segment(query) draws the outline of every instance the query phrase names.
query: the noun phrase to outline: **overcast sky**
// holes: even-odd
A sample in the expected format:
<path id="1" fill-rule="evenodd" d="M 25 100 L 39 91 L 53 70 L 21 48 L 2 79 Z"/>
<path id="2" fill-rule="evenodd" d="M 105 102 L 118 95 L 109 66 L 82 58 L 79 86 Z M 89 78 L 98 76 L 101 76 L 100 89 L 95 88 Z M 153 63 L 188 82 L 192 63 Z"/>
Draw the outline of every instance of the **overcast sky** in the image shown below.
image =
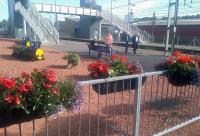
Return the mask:
<path id="1" fill-rule="evenodd" d="M 153 12 L 155 12 L 157 17 L 167 16 L 168 9 L 167 11 L 169 0 L 130 0 L 133 6 L 132 5 L 130 9 L 134 12 L 134 17 L 138 17 L 153 16 Z M 184 6 L 184 0 L 179 0 L 180 2 L 180 7 L 179 14 L 181 15 L 185 15 L 200 14 L 200 0 L 192 0 L 193 3 L 191 5 L 190 0 L 187 0 L 187 5 L 190 5 L 188 6 Z M 122 17 L 128 13 L 128 0 L 112 0 L 113 2 L 113 13 Z M 7 4 L 7 0 L 0 0 L 0 20 L 9 18 L 8 17 L 8 11 Z M 57 4 L 61 5 L 78 6 L 79 6 L 80 0 L 57 0 Z M 110 10 L 111 6 L 111 0 L 96 0 L 97 4 L 101 5 L 103 9 L 105 9 Z M 43 3 L 49 3 L 54 4 L 55 0 L 42 0 Z M 41 0 L 31 0 L 32 2 L 37 3 L 41 3 Z M 192 8 L 189 8 L 189 6 L 192 6 Z"/>

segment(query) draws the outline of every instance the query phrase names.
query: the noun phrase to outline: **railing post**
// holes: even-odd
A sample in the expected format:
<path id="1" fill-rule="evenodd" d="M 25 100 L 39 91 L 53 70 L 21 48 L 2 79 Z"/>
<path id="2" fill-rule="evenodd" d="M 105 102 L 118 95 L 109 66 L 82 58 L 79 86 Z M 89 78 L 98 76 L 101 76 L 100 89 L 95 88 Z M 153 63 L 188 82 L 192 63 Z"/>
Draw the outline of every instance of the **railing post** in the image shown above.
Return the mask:
<path id="1" fill-rule="evenodd" d="M 135 108 L 134 112 L 135 110 L 134 115 L 134 129 L 133 136 L 139 136 L 139 125 L 140 121 L 139 123 L 140 115 L 141 99 L 141 95 L 142 79 L 142 74 L 137 78 L 135 93 L 135 102 L 134 107 L 135 105 L 134 109 Z"/>

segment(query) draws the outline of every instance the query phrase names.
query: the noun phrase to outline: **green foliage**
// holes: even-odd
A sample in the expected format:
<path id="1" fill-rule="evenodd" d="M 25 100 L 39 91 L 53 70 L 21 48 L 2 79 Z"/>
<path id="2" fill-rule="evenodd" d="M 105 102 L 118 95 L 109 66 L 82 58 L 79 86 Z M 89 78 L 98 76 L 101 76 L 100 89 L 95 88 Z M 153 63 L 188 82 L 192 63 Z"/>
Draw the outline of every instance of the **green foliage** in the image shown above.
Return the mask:
<path id="1" fill-rule="evenodd" d="M 81 94 L 76 87 L 75 83 L 72 80 L 68 79 L 63 82 L 59 82 L 60 89 L 60 93 L 62 94 L 60 97 L 60 101 L 64 107 L 68 108 L 69 109 L 73 109 L 78 107 L 76 106 L 81 106 L 78 104 L 82 103 L 79 101 L 82 101 L 82 97 Z"/>
<path id="2" fill-rule="evenodd" d="M 128 75 L 129 72 L 125 64 L 123 63 L 119 60 L 115 61 L 113 61 L 110 66 L 110 70 L 113 71 L 113 75 L 111 76 L 119 76 Z"/>
<path id="3" fill-rule="evenodd" d="M 185 63 L 176 62 L 178 63 L 174 63 L 168 66 L 168 68 L 171 80 L 176 81 L 178 83 L 190 83 L 188 82 L 193 81 L 195 77 L 194 72 L 194 68 L 192 66 L 184 64 Z"/>
<path id="4" fill-rule="evenodd" d="M 23 59 L 31 59 L 35 58 L 35 55 L 36 49 L 26 48 L 22 46 L 19 45 L 19 46 L 14 47 L 13 52 L 12 56 L 13 55 L 15 57 Z"/>
<path id="5" fill-rule="evenodd" d="M 78 54 L 68 54 L 70 55 L 65 55 L 63 58 L 63 59 L 68 61 L 68 65 L 76 66 L 77 65 L 80 63 L 80 58 Z"/>

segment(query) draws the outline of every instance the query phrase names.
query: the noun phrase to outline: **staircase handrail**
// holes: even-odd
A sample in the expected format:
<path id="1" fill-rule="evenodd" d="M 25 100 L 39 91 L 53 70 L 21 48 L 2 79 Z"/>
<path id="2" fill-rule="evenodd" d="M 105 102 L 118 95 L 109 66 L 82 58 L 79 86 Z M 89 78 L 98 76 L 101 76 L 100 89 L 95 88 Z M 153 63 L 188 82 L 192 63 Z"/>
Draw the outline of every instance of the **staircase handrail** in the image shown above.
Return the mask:
<path id="1" fill-rule="evenodd" d="M 108 11 L 103 11 L 102 9 L 101 13 L 101 17 L 105 19 L 107 21 L 111 23 L 112 23 L 112 25 L 116 26 L 117 27 L 121 30 L 125 32 L 131 36 L 133 36 L 135 33 L 139 35 L 140 39 L 144 42 L 145 41 L 153 41 L 153 36 L 152 36 L 148 33 L 146 31 L 142 31 L 142 30 L 135 26 L 133 27 L 135 28 L 130 29 L 132 28 L 127 26 L 130 25 L 119 17 L 119 16 L 112 14 L 112 22 L 111 21 L 111 13 Z"/>
<path id="2" fill-rule="evenodd" d="M 37 36 L 38 34 L 38 38 L 41 40 L 39 41 L 42 41 L 44 40 L 44 36 L 43 33 L 39 27 L 38 29 L 38 27 L 31 17 L 26 10 L 22 5 L 21 2 L 17 2 L 15 5 L 15 10 L 19 11 L 24 17 L 24 18 L 29 25 L 30 26 L 31 26 L 33 31 L 34 31 Z"/>
<path id="3" fill-rule="evenodd" d="M 49 23 L 51 22 L 49 21 L 42 16 L 40 14 L 37 10 L 37 8 L 32 4 L 30 4 L 30 8 L 35 17 L 39 19 L 37 20 L 40 20 L 42 26 L 47 28 L 47 30 L 49 33 L 49 34 L 53 36 L 55 41 L 57 42 L 55 43 L 59 43 L 59 34 L 55 27 L 51 24 L 53 23 Z"/>

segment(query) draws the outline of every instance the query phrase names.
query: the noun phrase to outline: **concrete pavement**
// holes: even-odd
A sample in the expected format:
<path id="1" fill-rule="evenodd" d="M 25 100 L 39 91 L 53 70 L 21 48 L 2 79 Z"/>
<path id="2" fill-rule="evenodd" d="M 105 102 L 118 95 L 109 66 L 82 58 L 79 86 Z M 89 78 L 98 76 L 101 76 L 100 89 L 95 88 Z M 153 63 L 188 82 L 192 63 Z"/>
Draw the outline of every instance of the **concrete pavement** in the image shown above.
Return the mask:
<path id="1" fill-rule="evenodd" d="M 137 60 L 141 61 L 140 62 L 143 66 L 144 67 L 144 71 L 147 72 L 155 71 L 155 70 L 154 66 L 165 60 L 165 57 L 163 56 L 164 52 L 159 51 L 155 51 L 142 49 L 138 49 L 136 54 L 133 53 L 132 48 L 129 48 L 128 54 L 126 55 L 125 55 L 128 59 L 130 61 Z M 84 42 L 79 42 L 75 41 L 61 40 L 60 43 L 60 45 L 51 45 L 50 47 L 60 51 L 65 52 L 77 53 L 83 57 L 89 57 L 88 54 L 88 48 L 86 44 L 88 43 Z M 124 47 L 117 46 L 113 46 L 113 49 L 114 51 L 124 55 L 124 51 L 125 51 Z M 91 58 L 96 58 L 97 56 L 97 52 L 91 52 Z M 48 46 L 50 45 L 45 45 Z"/>

